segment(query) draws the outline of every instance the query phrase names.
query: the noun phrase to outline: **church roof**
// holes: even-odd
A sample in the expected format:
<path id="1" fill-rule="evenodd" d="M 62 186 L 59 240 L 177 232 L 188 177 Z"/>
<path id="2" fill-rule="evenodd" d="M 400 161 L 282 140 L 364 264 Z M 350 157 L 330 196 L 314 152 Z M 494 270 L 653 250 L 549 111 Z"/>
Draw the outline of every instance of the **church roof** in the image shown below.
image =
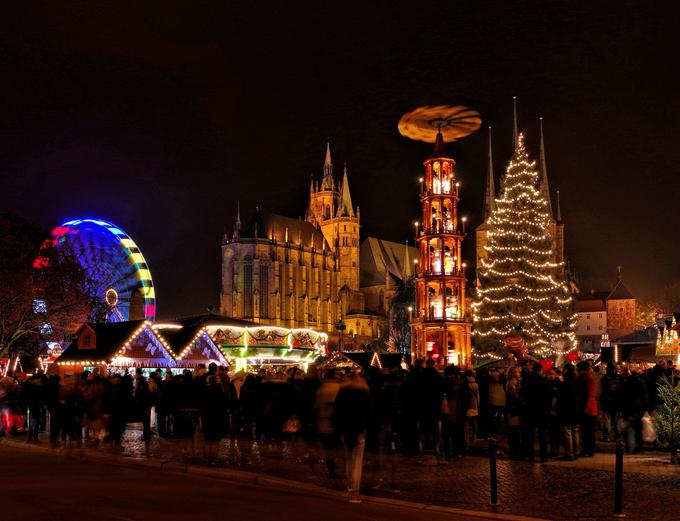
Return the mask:
<path id="1" fill-rule="evenodd" d="M 577 312 L 601 312 L 606 311 L 606 305 L 604 299 L 598 298 L 586 298 L 588 299 L 576 298 L 576 308 Z"/>
<path id="2" fill-rule="evenodd" d="M 372 237 L 368 237 L 361 243 L 360 254 L 360 283 L 361 287 L 372 286 L 385 283 L 386 271 L 401 281 L 407 278 L 412 274 L 412 266 L 405 266 L 406 259 L 418 259 L 418 252 L 416 248 L 393 242 Z"/>
<path id="3" fill-rule="evenodd" d="M 240 234 L 241 238 L 253 238 L 257 235 L 258 238 L 269 239 L 275 239 L 279 242 L 283 242 L 287 239 L 291 244 L 297 245 L 301 244 L 305 247 L 311 247 L 312 243 L 316 248 L 321 248 L 325 240 L 323 235 L 312 223 L 299 219 L 291 218 L 271 213 L 264 213 L 256 209 L 247 227 Z M 330 246 L 326 243 L 326 247 Z"/>
<path id="4" fill-rule="evenodd" d="M 636 299 L 632 294 L 626 287 L 620 279 L 619 279 L 615 287 L 610 293 L 607 298 L 607 300 L 623 300 Z"/>

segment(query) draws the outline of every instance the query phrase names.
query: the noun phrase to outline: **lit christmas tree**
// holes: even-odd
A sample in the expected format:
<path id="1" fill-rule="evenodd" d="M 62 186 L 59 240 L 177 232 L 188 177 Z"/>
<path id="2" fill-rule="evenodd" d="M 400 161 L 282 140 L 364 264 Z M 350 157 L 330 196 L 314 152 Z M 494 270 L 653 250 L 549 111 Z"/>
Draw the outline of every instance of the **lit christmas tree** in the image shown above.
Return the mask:
<path id="1" fill-rule="evenodd" d="M 549 229 L 550 217 L 547 201 L 537 187 L 538 173 L 525 148 L 523 135 L 519 133 L 514 154 L 507 167 L 506 174 L 501 183 L 501 194 L 488 221 L 490 227 L 486 249 L 487 255 L 478 270 L 477 296 L 473 305 L 473 333 L 479 354 L 499 358 L 509 340 L 522 338 L 530 354 L 542 358 L 554 355 L 563 355 L 575 348 L 575 329 L 576 316 L 568 287 L 563 278 L 563 263 L 553 263 L 552 239 Z"/>

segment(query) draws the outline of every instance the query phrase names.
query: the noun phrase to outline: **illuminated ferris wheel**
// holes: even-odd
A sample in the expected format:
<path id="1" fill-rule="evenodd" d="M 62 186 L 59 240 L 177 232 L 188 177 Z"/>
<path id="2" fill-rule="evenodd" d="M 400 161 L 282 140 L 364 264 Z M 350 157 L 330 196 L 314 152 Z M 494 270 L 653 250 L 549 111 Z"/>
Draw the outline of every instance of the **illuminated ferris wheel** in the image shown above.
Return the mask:
<path id="1" fill-rule="evenodd" d="M 51 238 L 48 242 L 58 251 L 68 247 L 87 274 L 88 291 L 104 308 L 104 313 L 91 318 L 113 322 L 143 319 L 154 320 L 156 308 L 154 288 L 149 268 L 138 246 L 123 230 L 109 222 L 93 218 L 83 218 L 66 222 L 51 231 Z M 42 264 L 40 255 L 36 261 L 37 265 Z"/>

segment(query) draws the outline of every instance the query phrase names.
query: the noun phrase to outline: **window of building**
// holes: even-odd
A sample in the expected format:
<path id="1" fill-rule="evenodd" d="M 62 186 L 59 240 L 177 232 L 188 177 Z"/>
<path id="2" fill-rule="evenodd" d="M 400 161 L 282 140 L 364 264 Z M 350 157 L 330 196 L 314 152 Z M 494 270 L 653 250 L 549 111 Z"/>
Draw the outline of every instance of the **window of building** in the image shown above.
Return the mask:
<path id="1" fill-rule="evenodd" d="M 600 312 L 598 318 L 600 318 L 601 320 L 602 316 L 602 312 L 601 314 Z"/>
<path id="2" fill-rule="evenodd" d="M 623 306 L 622 308 L 621 306 L 619 309 L 620 312 L 623 312 L 624 310 Z"/>
<path id="3" fill-rule="evenodd" d="M 345 231 L 347 231 L 346 226 L 345 224 L 343 227 L 343 231 L 347 232 Z"/>
<path id="4" fill-rule="evenodd" d="M 603 329 L 601 324 L 600 326 L 599 324 L 598 329 L 601 330 Z"/>
<path id="5" fill-rule="evenodd" d="M 586 316 L 587 321 L 588 320 L 590 320 L 590 316 L 588 313 Z"/>
<path id="6" fill-rule="evenodd" d="M 268 288 L 268 266 L 260 266 L 260 286 L 259 301 L 260 316 L 266 318 L 269 316 L 268 309 L 268 297 L 269 293 Z"/>
<path id="7" fill-rule="evenodd" d="M 587 325 L 586 328 L 587 331 L 590 331 L 590 325 Z"/>
<path id="8" fill-rule="evenodd" d="M 252 283 L 253 269 L 252 264 L 245 264 L 243 271 L 243 283 L 244 313 L 243 317 L 253 317 L 253 296 L 252 289 L 253 291 Z"/>
<path id="9" fill-rule="evenodd" d="M 84 345 L 88 346 L 91 345 L 91 335 L 84 335 Z"/>

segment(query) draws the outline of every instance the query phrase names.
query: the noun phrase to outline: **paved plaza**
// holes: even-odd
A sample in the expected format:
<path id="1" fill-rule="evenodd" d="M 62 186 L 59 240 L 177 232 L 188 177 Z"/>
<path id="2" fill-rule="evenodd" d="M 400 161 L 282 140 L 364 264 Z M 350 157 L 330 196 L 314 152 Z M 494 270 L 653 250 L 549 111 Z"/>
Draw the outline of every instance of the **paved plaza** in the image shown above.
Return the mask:
<path id="1" fill-rule="evenodd" d="M 613 514 L 614 454 L 605 453 L 571 462 L 553 461 L 543 465 L 508 460 L 502 456 L 498 459 L 499 506 L 492 507 L 489 502 L 489 463 L 478 443 L 479 456 L 468 456 L 440 466 L 431 455 L 424 458 L 366 454 L 362 490 L 362 495 L 458 508 L 467 510 L 520 515 L 559 520 L 603 518 Z M 267 475 L 333 490 L 343 490 L 343 479 L 330 479 L 319 456 L 302 444 L 255 444 L 249 452 L 225 439 L 219 449 L 225 467 L 210 471 L 234 474 L 234 470 L 244 471 L 244 483 L 256 475 Z M 680 500 L 680 468 L 665 463 L 664 454 L 645 452 L 639 455 L 625 456 L 624 511 L 631 520 L 668 519 L 668 505 L 677 505 Z M 67 460 L 47 458 L 42 461 L 45 467 L 60 473 L 65 462 L 84 455 L 111 462 L 148 462 L 159 469 L 162 463 L 166 468 L 183 472 L 190 466 L 201 466 L 201 444 L 154 437 L 147 448 L 141 440 L 141 432 L 130 428 L 126 434 L 122 455 L 114 456 L 107 449 L 91 447 L 69 451 L 50 449 L 42 445 L 32 451 L 70 456 Z M 26 454 L 26 449 L 15 440 L 4 444 L 3 455 L 14 449 Z"/>

